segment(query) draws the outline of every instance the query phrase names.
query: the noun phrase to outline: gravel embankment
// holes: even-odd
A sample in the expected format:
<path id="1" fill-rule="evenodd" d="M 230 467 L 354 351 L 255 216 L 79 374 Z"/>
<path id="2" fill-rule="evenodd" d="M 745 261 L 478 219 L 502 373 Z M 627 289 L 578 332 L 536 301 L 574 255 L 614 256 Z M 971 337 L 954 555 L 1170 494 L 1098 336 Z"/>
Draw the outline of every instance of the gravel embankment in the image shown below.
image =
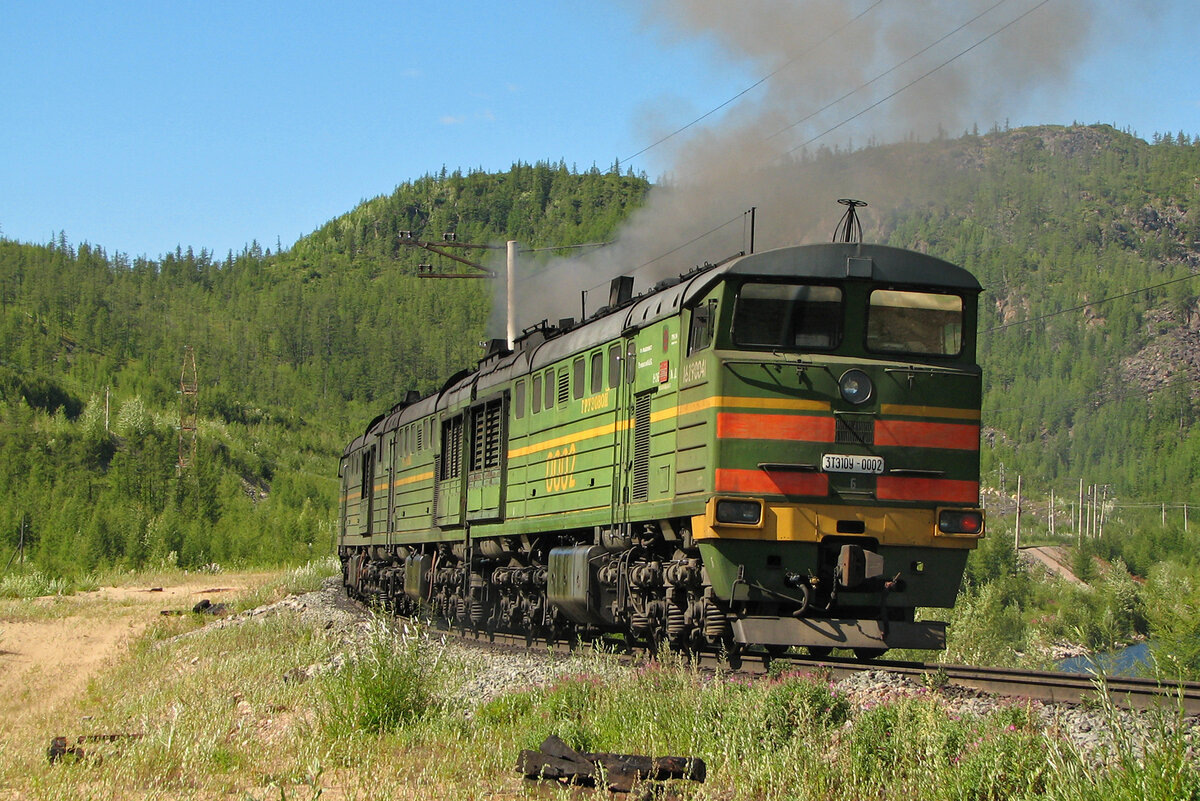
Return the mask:
<path id="1" fill-rule="evenodd" d="M 908 698 L 928 695 L 937 698 L 949 716 L 984 716 L 1014 704 L 1027 705 L 1042 719 L 1048 731 L 1059 733 L 1098 763 L 1114 758 L 1118 739 L 1127 743 L 1143 743 L 1149 734 L 1179 721 L 1151 713 L 1099 709 L 1086 705 L 1055 704 L 992 696 L 973 690 L 951 686 L 928 688 L 906 677 L 883 670 L 860 672 L 831 685 L 848 698 L 853 708 L 862 710 Z M 477 706 L 505 693 L 553 682 L 564 676 L 628 669 L 588 654 L 567 656 L 517 648 L 487 650 L 446 640 L 440 643 L 446 657 L 453 660 L 467 677 L 455 695 L 469 717 Z M 345 639 L 347 654 L 368 638 L 373 624 L 371 615 L 345 597 L 337 579 L 329 579 L 321 589 L 216 621 L 208 627 L 234 625 L 291 610 Z M 341 654 L 328 662 L 289 670 L 284 679 L 301 681 L 339 666 L 344 658 Z M 1200 718 L 1184 718 L 1189 743 L 1200 743 Z M 437 641 L 438 631 L 426 635 Z"/>

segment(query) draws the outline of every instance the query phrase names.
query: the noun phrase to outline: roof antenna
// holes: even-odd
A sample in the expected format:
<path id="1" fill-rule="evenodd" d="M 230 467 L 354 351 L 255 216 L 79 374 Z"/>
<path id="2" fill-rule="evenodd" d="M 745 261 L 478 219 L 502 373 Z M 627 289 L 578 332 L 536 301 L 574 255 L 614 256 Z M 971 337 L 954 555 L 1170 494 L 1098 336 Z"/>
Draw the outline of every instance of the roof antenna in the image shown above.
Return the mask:
<path id="1" fill-rule="evenodd" d="M 868 206 L 867 202 L 848 198 L 843 198 L 836 201 L 840 204 L 847 206 L 847 210 L 840 220 L 833 239 L 834 243 L 840 241 L 844 243 L 862 243 L 862 229 L 855 209 Z"/>

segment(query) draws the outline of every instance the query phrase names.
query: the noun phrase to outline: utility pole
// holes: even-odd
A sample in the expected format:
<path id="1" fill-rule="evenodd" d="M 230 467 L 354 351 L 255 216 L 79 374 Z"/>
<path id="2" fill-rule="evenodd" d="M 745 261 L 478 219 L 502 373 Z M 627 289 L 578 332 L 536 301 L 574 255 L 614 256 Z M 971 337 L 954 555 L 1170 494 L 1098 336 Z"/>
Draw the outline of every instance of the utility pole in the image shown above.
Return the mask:
<path id="1" fill-rule="evenodd" d="M 1089 525 L 1089 537 L 1095 539 L 1097 535 L 1097 515 L 1098 485 L 1092 484 L 1089 489 L 1090 506 Z"/>
<path id="2" fill-rule="evenodd" d="M 1094 494 L 1094 485 L 1088 485 L 1087 488 L 1086 500 L 1087 506 L 1085 518 L 1085 538 L 1091 539 L 1093 530 Z"/>
<path id="3" fill-rule="evenodd" d="M 24 565 L 25 534 L 27 522 L 27 516 L 24 512 L 21 518 L 19 540 L 17 548 L 10 557 L 5 568 L 5 573 L 10 568 L 13 561 L 19 554 L 20 558 L 20 566 Z"/>
<path id="4" fill-rule="evenodd" d="M 452 232 L 443 233 L 443 242 L 435 242 L 418 239 L 412 231 L 400 231 L 398 237 L 399 244 L 409 247 L 417 247 L 447 258 L 474 269 L 474 273 L 457 273 L 435 272 L 432 264 L 418 265 L 418 276 L 425 278 L 477 279 L 496 278 L 496 273 L 481 264 L 450 252 L 451 249 L 493 250 L 500 249 L 500 246 L 456 242 L 456 233 Z"/>
<path id="5" fill-rule="evenodd" d="M 514 348 L 517 331 L 515 300 L 515 289 L 517 262 L 518 246 L 517 240 L 509 240 L 507 244 L 506 275 L 506 330 L 507 346 L 510 351 Z"/>
<path id="6" fill-rule="evenodd" d="M 1016 502 L 1015 535 L 1014 537 L 1015 549 L 1019 555 L 1020 548 L 1020 532 L 1021 508 L 1022 476 L 1018 475 L 1017 485 Z"/>
<path id="7" fill-rule="evenodd" d="M 496 250 L 499 246 L 457 242 L 455 232 L 443 233 L 443 241 L 439 243 L 418 239 L 412 231 L 400 231 L 398 243 L 408 247 L 418 247 L 472 268 L 476 272 L 435 272 L 432 264 L 418 264 L 418 276 L 422 278 L 467 279 L 491 279 L 497 277 L 497 273 L 479 263 L 450 252 L 451 249 Z M 507 252 L 506 327 L 507 346 L 510 351 L 514 347 L 516 334 L 515 294 L 516 262 L 518 249 L 516 240 L 510 240 L 505 247 Z"/>
<path id="8" fill-rule="evenodd" d="M 179 439 L 177 474 L 181 476 L 193 463 L 195 458 L 198 409 L 198 378 L 194 350 L 189 344 L 186 348 L 181 369 L 180 388 L 180 408 Z"/>
<path id="9" fill-rule="evenodd" d="M 1083 503 L 1083 485 L 1084 481 L 1082 476 L 1079 482 L 1079 495 L 1078 506 L 1079 514 L 1075 518 L 1075 525 L 1078 541 L 1082 541 L 1081 519 L 1083 515 L 1084 506 Z"/>
<path id="10" fill-rule="evenodd" d="M 516 240 L 508 240 L 504 246 L 457 242 L 455 232 L 445 232 L 441 243 L 419 239 L 413 231 L 399 231 L 398 244 L 409 247 L 418 247 L 472 268 L 476 272 L 435 272 L 432 264 L 418 264 L 418 278 L 479 279 L 497 278 L 497 273 L 479 263 L 450 252 L 450 249 L 506 250 L 506 329 L 507 345 L 510 350 L 514 347 L 517 334 L 516 291 L 516 276 L 518 253 L 522 252 L 529 253 L 541 250 L 558 250 L 606 246 L 609 242 L 602 242 L 550 247 L 521 251 Z M 586 309 L 582 309 L 581 321 L 586 315 Z"/>

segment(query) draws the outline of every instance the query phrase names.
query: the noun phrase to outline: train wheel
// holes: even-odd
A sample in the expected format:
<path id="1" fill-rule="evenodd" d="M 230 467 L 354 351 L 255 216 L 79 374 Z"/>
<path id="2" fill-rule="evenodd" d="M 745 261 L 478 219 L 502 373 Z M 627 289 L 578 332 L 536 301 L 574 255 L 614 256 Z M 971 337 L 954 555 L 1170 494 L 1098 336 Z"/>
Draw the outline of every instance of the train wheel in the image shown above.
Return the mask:
<path id="1" fill-rule="evenodd" d="M 806 649 L 809 655 L 815 658 L 825 658 L 829 656 L 833 650 L 832 647 L 824 646 L 807 646 Z"/>

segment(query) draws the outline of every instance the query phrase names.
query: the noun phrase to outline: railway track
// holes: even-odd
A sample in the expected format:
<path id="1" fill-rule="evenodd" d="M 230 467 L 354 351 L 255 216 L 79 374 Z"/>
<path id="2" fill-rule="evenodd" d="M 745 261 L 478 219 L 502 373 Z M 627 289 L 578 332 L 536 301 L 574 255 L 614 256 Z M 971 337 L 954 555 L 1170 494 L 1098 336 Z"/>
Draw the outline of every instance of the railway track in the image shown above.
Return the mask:
<path id="1" fill-rule="evenodd" d="M 699 668 L 752 675 L 766 673 L 773 664 L 785 663 L 797 669 L 823 673 L 838 679 L 866 671 L 883 671 L 933 685 L 969 688 L 997 696 L 1035 700 L 1051 703 L 1079 704 L 1099 701 L 1105 696 L 1118 707 L 1139 710 L 1158 708 L 1180 710 L 1187 715 L 1200 715 L 1200 682 L 1163 683 L 1153 679 L 1092 675 L 876 659 L 864 662 L 853 658 L 827 657 L 818 658 L 795 654 L 773 655 L 750 650 L 742 655 L 740 664 L 735 670 L 716 654 L 697 654 Z M 560 655 L 582 646 L 528 639 L 522 636 L 497 633 L 491 638 L 448 629 L 439 629 L 445 634 L 464 644 L 485 648 L 550 650 Z M 647 652 L 639 649 L 628 651 L 620 641 L 592 643 L 632 663 L 650 658 Z"/>
<path id="2" fill-rule="evenodd" d="M 917 679 L 974 689 L 1000 696 L 1032 699 L 1052 703 L 1078 704 L 1098 700 L 1105 694 L 1116 705 L 1131 709 L 1146 709 L 1158 707 L 1181 709 L 1188 715 L 1200 715 L 1200 682 L 1165 684 L 1153 679 L 1073 674 L 1069 673 L 881 660 L 860 662 L 850 659 L 814 659 L 786 657 L 797 665 L 810 665 L 829 670 L 832 675 L 840 677 L 865 670 L 881 670 Z"/>

